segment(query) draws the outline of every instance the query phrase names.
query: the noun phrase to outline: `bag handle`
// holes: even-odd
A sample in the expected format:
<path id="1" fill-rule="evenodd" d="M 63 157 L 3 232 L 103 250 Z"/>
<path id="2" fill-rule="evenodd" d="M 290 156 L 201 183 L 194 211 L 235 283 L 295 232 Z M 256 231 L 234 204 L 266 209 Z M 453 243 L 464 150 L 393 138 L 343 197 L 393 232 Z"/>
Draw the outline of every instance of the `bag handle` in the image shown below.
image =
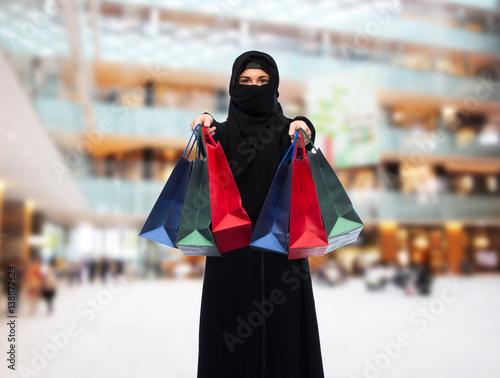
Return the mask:
<path id="1" fill-rule="evenodd" d="M 302 134 L 307 138 L 314 149 L 316 152 L 317 150 L 317 148 L 316 147 L 305 131 L 305 130 L 299 127 L 299 129 L 301 133 Z"/>
<path id="2" fill-rule="evenodd" d="M 206 136 L 207 134 L 210 144 L 211 144 L 215 146 L 216 146 L 216 142 L 215 141 L 208 131 L 209 130 L 206 130 L 203 126 L 202 128 L 202 133 L 204 138 L 206 133 Z M 205 139 L 205 143 L 206 145 L 206 141 Z"/>
<path id="3" fill-rule="evenodd" d="M 207 154 L 206 146 L 204 138 L 202 131 L 203 131 L 203 127 L 199 127 L 198 130 L 197 134 L 198 138 L 197 151 L 198 157 L 201 157 L 199 152 L 204 153 L 205 157 Z"/>
<path id="4" fill-rule="evenodd" d="M 296 137 L 295 137 L 291 145 L 283 158 L 281 162 L 287 162 L 291 159 L 292 155 L 288 156 L 290 153 L 290 152 L 294 150 L 297 139 Z"/>
<path id="5" fill-rule="evenodd" d="M 190 156 L 191 153 L 195 143 L 197 140 L 197 136 L 196 138 L 195 134 L 197 131 L 197 129 L 200 124 L 198 124 L 194 129 L 189 140 L 185 150 L 182 156 L 186 158 Z M 188 154 L 186 155 L 187 150 L 190 145 L 192 146 Z M 193 136 L 195 136 L 195 138 L 192 145 L 191 144 L 191 139 L 192 141 Z"/>
<path id="6" fill-rule="evenodd" d="M 296 137 L 294 138 L 299 139 L 297 138 L 297 134 L 299 135 L 302 143 L 302 148 L 301 146 L 302 152 L 303 159 L 307 159 L 307 157 L 304 142 L 302 137 L 302 133 L 299 132 L 299 130 L 296 130 L 295 133 L 296 133 Z M 295 161 L 297 154 L 297 145 L 295 145 L 294 158 L 293 158 Z"/>
<path id="7" fill-rule="evenodd" d="M 210 145 L 211 144 L 215 146 L 216 146 L 216 142 L 215 141 L 208 131 L 203 127 L 204 126 L 200 127 L 198 132 L 202 134 L 199 139 L 201 140 L 201 144 L 203 148 L 203 151 L 205 156 L 207 155 L 207 151 L 206 146 L 207 142 L 205 136 L 206 134 L 208 137 Z"/>

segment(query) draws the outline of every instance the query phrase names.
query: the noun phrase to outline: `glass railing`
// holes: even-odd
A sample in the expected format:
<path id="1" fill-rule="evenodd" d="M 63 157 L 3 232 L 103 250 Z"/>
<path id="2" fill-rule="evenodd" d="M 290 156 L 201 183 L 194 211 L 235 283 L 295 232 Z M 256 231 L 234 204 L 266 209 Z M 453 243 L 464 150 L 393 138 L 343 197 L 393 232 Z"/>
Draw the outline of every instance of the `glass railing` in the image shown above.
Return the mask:
<path id="1" fill-rule="evenodd" d="M 331 56 L 306 54 L 275 49 L 269 51 L 279 65 L 281 77 L 302 81 L 306 78 L 324 80 L 331 78 L 337 78 L 341 75 L 369 71 L 377 88 L 406 91 L 412 93 L 418 93 L 441 96 L 480 98 L 482 100 L 500 100 L 500 85 L 476 78 L 454 76 L 449 74 L 429 71 L 421 71 L 393 66 L 368 60 L 357 61 L 338 59 Z M 124 33 L 117 35 L 103 35 L 100 42 L 103 49 L 102 60 L 116 60 L 131 63 L 165 67 L 163 74 L 169 73 L 169 69 L 179 69 L 209 71 L 219 72 L 224 75 L 230 72 L 233 61 L 241 52 L 241 48 L 236 42 L 210 46 L 200 41 L 188 41 L 181 42 L 175 39 L 156 38 L 149 36 L 140 37 Z M 261 44 L 249 45 L 245 48 L 261 50 L 265 49 Z M 133 46 L 141 45 L 142 54 L 137 54 Z"/>
<path id="2" fill-rule="evenodd" d="M 200 112 L 186 110 L 149 107 L 132 107 L 118 106 L 114 104 L 94 103 L 94 113 L 97 127 L 104 133 L 110 133 L 118 135 L 188 138 L 190 134 L 189 124 Z M 381 152 L 397 152 L 408 153 L 417 151 L 430 155 L 446 155 L 492 157 L 500 157 L 500 145 L 481 144 L 477 138 L 464 145 L 460 144 L 455 133 L 448 131 L 443 131 L 434 134 L 416 130 L 406 130 L 391 126 L 379 126 Z M 50 98 L 36 98 L 34 103 L 43 123 L 52 131 L 68 132 L 66 131 L 81 132 L 85 130 L 82 106 L 77 102 L 66 100 Z M 215 119 L 221 122 L 226 119 L 227 114 L 212 112 Z"/>
<path id="3" fill-rule="evenodd" d="M 477 220 L 498 219 L 500 212 L 500 196 L 463 195 L 453 194 L 439 194 L 433 197 L 428 195 L 422 196 L 415 194 L 408 194 L 385 192 L 381 196 L 377 212 L 377 216 L 379 220 L 385 219 L 410 220 Z"/>
<path id="4" fill-rule="evenodd" d="M 259 1 L 224 2 L 179 1 L 175 2 L 124 0 L 112 1 L 163 7 L 172 11 L 189 12 L 220 18 L 229 17 L 244 20 L 293 27 L 299 24 L 303 27 L 354 35 L 365 39 L 379 38 L 491 54 L 500 53 L 500 40 L 498 36 L 490 33 L 475 32 L 464 29 L 445 26 L 399 16 L 400 12 L 382 6 L 372 7 L 368 4 L 355 4 L 348 6 L 341 2 L 325 1 L 317 3 L 305 3 L 301 1 L 292 1 L 292 5 L 284 6 L 279 2 Z M 146 31 L 147 25 L 140 23 L 136 30 L 119 30 L 111 31 L 106 28 L 116 29 L 117 20 L 102 17 L 99 33 L 100 57 L 106 60 L 149 63 L 151 54 L 158 54 L 164 63 L 178 60 L 174 50 L 181 50 L 184 44 L 194 44 L 197 48 L 188 57 L 198 56 L 210 50 L 220 51 L 235 43 L 237 52 L 230 61 L 245 47 L 274 51 L 273 46 L 280 45 L 290 51 L 302 48 L 299 38 L 294 46 L 288 46 L 287 39 L 274 35 L 250 34 L 245 46 L 241 45 L 238 37 L 225 38 L 235 34 L 229 30 L 213 29 L 200 25 L 195 27 L 169 23 L 158 25 L 162 32 L 156 36 Z M 42 14 L 39 8 L 11 0 L 0 5 L 0 41 L 7 52 L 48 56 L 69 56 L 70 52 L 60 11 L 54 9 Z M 82 21 L 81 36 L 84 55 L 90 60 L 96 56 L 90 27 Z M 458 3 L 499 11 L 498 0 L 457 0 Z M 39 23 L 33 26 L 32 15 L 38 11 L 42 15 Z M 375 11 L 385 12 L 386 16 L 382 20 L 374 16 Z M 170 42 L 176 42 L 181 48 L 165 49 Z M 321 51 L 321 43 L 316 46 Z"/>
<path id="5" fill-rule="evenodd" d="M 105 134 L 114 134 L 118 135 L 168 137 L 179 138 L 190 138 L 190 122 L 205 109 L 194 111 L 156 107 L 139 107 L 121 106 L 111 103 L 93 103 L 93 109 L 96 126 Z M 49 130 L 64 132 L 70 131 L 79 132 L 85 131 L 83 108 L 78 102 L 67 100 L 51 98 L 35 98 L 34 104 L 42 121 Z M 219 121 L 225 121 L 227 115 L 215 112 L 210 113 Z"/>
<path id="6" fill-rule="evenodd" d="M 32 100 L 42 122 L 49 130 L 67 132 L 67 131 L 76 132 L 81 132 L 85 130 L 85 120 L 83 106 L 78 102 L 60 98 L 48 97 L 38 97 Z"/>
<path id="7" fill-rule="evenodd" d="M 500 9 L 500 4 L 498 0 L 436 0 L 439 2 L 444 3 L 464 5 L 467 6 L 480 8 L 497 11 Z"/>
<path id="8" fill-rule="evenodd" d="M 2 1 L 0 4 L 0 43 L 6 52 L 18 54 L 26 54 L 42 56 L 53 56 L 66 57 L 70 55 L 70 51 L 67 40 L 66 29 L 62 20 L 61 8 L 59 8 L 55 2 L 33 2 L 11 1 Z"/>
<path id="9" fill-rule="evenodd" d="M 329 1 L 307 2 L 296 0 L 290 0 L 285 3 L 279 2 L 271 2 L 263 0 L 226 2 L 218 3 L 194 1 L 186 1 L 166 2 L 158 0 L 147 0 L 140 3 L 145 6 L 160 7 L 173 12 L 180 11 L 186 11 L 224 19 L 228 17 L 252 22 L 260 22 L 285 27 L 293 27 L 300 25 L 305 28 L 319 29 L 331 32 L 354 34 L 361 38 L 369 38 L 373 35 L 377 38 L 381 38 L 428 45 L 488 53 L 499 52 L 500 48 L 498 37 L 492 34 L 471 32 L 465 29 L 445 26 L 419 20 L 401 17 L 405 12 L 405 2 L 398 6 L 390 2 L 379 4 L 374 4 L 355 2 L 350 3 Z M 458 3 L 497 11 L 499 6 L 495 0 L 458 0 Z M 110 2 L 127 3 L 137 3 L 137 0 L 114 0 Z M 204 36 L 208 37 L 214 33 L 218 33 L 207 28 Z M 430 2 L 427 11 L 432 11 L 433 7 Z M 187 29 L 186 33 L 190 34 L 193 32 Z M 421 12 L 425 12 L 425 8 L 421 7 Z M 455 16 L 450 12 L 450 17 Z"/>
<path id="10" fill-rule="evenodd" d="M 366 221 L 387 219 L 406 220 L 466 220 L 497 219 L 500 213 L 500 196 L 462 196 L 454 194 L 439 194 L 434 197 L 392 192 L 348 191 L 348 195 L 361 219 Z M 151 181 L 136 181 L 121 179 L 83 177 L 78 179 L 79 185 L 87 198 L 93 211 L 102 214 L 126 214 L 147 216 L 151 210 L 163 187 L 165 182 Z"/>
<path id="11" fill-rule="evenodd" d="M 147 215 L 151 210 L 165 183 L 153 181 L 136 181 L 121 179 L 115 179 L 91 177 L 82 177 L 77 180 L 93 211 L 99 214 L 116 214 Z"/>
<path id="12" fill-rule="evenodd" d="M 369 66 L 375 79 L 376 87 L 402 91 L 410 93 L 419 93 L 430 95 L 460 98 L 468 98 L 468 101 L 485 100 L 500 100 L 500 86 L 496 82 L 492 82 L 481 78 L 458 77 L 441 73 L 418 71 L 408 69 L 383 66 L 374 64 Z M 464 107 L 469 104 L 464 102 Z"/>
<path id="13" fill-rule="evenodd" d="M 186 9 L 194 11 L 216 12 L 219 10 L 228 15 L 232 15 L 236 9 L 231 9 L 242 7 L 243 2 L 238 0 L 228 1 L 218 7 L 208 2 L 204 2 L 197 0 L 171 1 L 167 2 L 164 0 L 106 0 L 106 2 L 114 3 L 135 4 L 140 4 L 144 6 L 159 7 L 166 7 L 174 9 Z M 456 4 L 492 10 L 498 10 L 500 7 L 498 0 L 436 0 L 441 3 Z M 334 5 L 326 4 L 330 7 L 336 7 L 340 9 L 346 9 L 347 2 L 336 4 L 333 1 Z M 317 3 L 319 9 L 323 9 L 322 3 L 329 3 L 328 0 L 310 2 L 312 8 Z M 252 15 L 259 15 L 263 11 L 255 5 L 255 9 L 248 13 Z M 287 1 L 287 6 L 293 10 L 294 1 Z M 253 1 L 256 5 L 263 4 L 263 0 Z M 301 15 L 300 8 L 296 15 Z M 269 11 L 270 5 L 265 11 Z M 303 2 L 295 1 L 300 4 Z M 306 6 L 310 4 L 306 3 Z M 282 8 L 282 10 L 287 10 Z"/>
<path id="14" fill-rule="evenodd" d="M 456 133 L 443 130 L 432 133 L 420 130 L 407 130 L 396 127 L 388 126 L 380 126 L 380 140 L 382 152 L 392 152 L 408 154 L 439 155 L 473 156 L 482 157 L 500 157 L 500 144 L 482 144 L 477 136 L 466 143 L 458 140 Z"/>
<path id="15" fill-rule="evenodd" d="M 102 125 L 109 125 L 109 130 L 116 134 L 131 135 L 142 135 L 163 137 L 188 138 L 190 134 L 190 130 L 189 125 L 192 121 L 200 112 L 150 107 L 117 107 L 116 105 L 100 103 L 94 103 L 94 113 L 97 125 L 102 129 Z"/>

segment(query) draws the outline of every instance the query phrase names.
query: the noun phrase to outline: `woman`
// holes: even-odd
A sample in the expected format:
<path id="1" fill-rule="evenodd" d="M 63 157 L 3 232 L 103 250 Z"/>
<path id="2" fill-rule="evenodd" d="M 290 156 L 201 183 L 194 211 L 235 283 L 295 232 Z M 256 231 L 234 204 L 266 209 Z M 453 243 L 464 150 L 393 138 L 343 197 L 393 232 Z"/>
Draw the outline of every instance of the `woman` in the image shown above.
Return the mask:
<path id="1" fill-rule="evenodd" d="M 55 261 L 50 261 L 43 276 L 41 295 L 43 299 L 47 302 L 48 314 L 51 314 L 53 311 L 53 300 L 56 294 L 57 288 L 57 280 L 55 270 Z"/>
<path id="2" fill-rule="evenodd" d="M 26 296 L 30 307 L 29 314 L 32 315 L 36 313 L 37 308 L 41 293 L 43 278 L 41 263 L 41 257 L 35 257 L 29 265 L 26 274 L 24 281 L 24 284 L 26 292 Z"/>
<path id="3" fill-rule="evenodd" d="M 289 260 L 285 256 L 244 247 L 224 253 L 221 257 L 206 257 L 200 321 L 199 342 L 198 378 L 254 378 L 258 377 L 315 378 L 324 377 L 319 336 L 308 259 Z M 208 113 L 198 116 L 191 124 L 192 129 L 198 124 L 202 124 L 223 147 L 242 198 L 242 203 L 254 227 L 279 164 L 291 144 L 295 131 L 301 126 L 314 142 L 315 133 L 313 125 L 304 117 L 297 117 L 293 120 L 284 116 L 278 100 L 279 75 L 276 63 L 268 54 L 256 51 L 249 51 L 239 56 L 234 63 L 229 87 L 230 103 L 227 121 L 219 123 Z"/>

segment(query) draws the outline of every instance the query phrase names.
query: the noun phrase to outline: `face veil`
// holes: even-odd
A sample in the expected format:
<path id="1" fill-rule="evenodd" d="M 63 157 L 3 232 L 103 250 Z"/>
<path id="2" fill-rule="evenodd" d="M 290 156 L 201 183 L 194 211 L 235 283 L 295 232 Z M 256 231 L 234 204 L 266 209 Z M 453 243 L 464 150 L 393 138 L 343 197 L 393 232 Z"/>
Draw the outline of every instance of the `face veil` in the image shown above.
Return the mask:
<path id="1" fill-rule="evenodd" d="M 255 120 L 248 119 L 249 123 L 251 121 L 258 122 L 264 119 L 268 119 L 274 116 L 274 112 L 277 108 L 278 103 L 277 99 L 279 95 L 278 89 L 279 81 L 279 76 L 277 66 L 273 58 L 267 54 L 255 51 L 250 51 L 239 56 L 235 61 L 233 65 L 229 91 L 231 102 L 230 106 L 234 108 L 238 113 L 238 118 L 251 117 Z M 262 69 L 269 74 L 269 83 L 260 86 L 239 84 L 239 77 L 249 63 L 259 65 L 263 67 Z"/>

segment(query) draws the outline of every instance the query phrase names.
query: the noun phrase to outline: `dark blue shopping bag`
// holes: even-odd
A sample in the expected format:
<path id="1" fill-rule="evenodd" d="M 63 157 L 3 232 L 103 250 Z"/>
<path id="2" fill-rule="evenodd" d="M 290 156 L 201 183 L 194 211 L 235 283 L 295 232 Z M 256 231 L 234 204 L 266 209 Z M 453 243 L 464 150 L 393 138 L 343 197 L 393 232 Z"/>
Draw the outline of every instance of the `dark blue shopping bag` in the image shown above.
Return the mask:
<path id="1" fill-rule="evenodd" d="M 183 155 L 178 161 L 158 198 L 145 223 L 139 235 L 139 236 L 177 249 L 175 242 L 178 228 L 186 195 L 191 169 L 193 162 L 186 159 L 190 154 L 196 140 L 195 138 L 188 154 L 185 156 L 194 135 L 197 129 L 195 127 Z"/>
<path id="2" fill-rule="evenodd" d="M 288 250 L 288 232 L 290 209 L 292 174 L 292 166 L 288 161 L 292 157 L 291 150 L 292 152 L 297 140 L 296 138 L 278 167 L 278 168 L 256 224 L 249 244 L 252 248 L 286 255 Z"/>

